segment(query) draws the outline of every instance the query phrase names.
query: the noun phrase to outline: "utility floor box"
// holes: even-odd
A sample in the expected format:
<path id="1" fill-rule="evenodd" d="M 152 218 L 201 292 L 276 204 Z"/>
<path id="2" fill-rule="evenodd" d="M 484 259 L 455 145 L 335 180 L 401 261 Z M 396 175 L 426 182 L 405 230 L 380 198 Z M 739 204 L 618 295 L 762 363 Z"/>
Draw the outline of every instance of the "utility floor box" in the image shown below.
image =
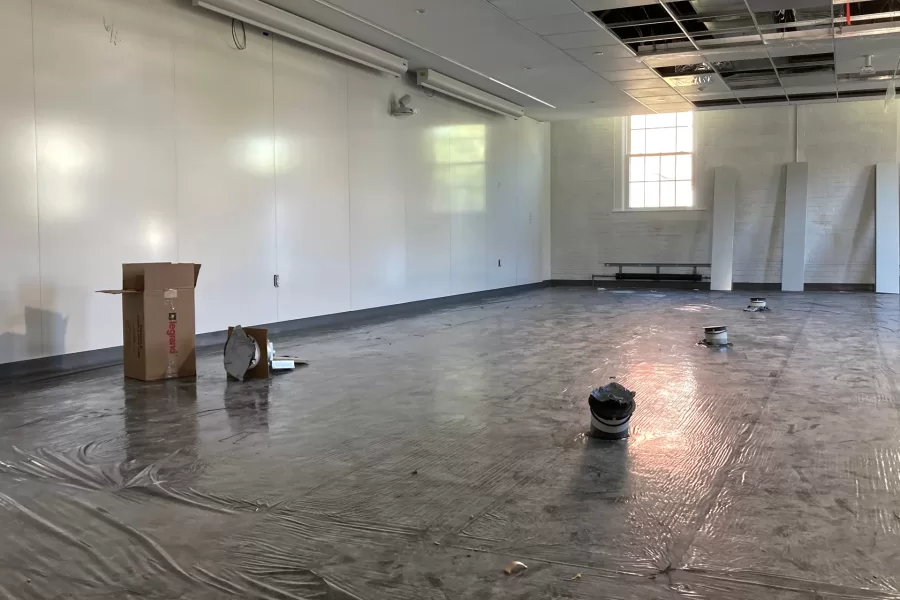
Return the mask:
<path id="1" fill-rule="evenodd" d="M 192 263 L 137 263 L 123 265 L 122 290 L 100 290 L 101 293 L 122 295 L 124 372 L 126 377 L 149 381 L 196 375 L 195 320 L 194 292 L 201 265 Z"/>

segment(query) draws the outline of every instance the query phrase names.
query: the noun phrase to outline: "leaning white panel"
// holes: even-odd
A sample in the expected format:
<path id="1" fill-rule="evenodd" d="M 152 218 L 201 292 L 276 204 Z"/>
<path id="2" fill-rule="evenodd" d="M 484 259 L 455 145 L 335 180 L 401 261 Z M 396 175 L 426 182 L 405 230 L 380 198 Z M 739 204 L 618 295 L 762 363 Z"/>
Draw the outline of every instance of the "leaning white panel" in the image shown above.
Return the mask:
<path id="1" fill-rule="evenodd" d="M 900 176 L 897 163 L 877 163 L 876 169 L 875 219 L 876 225 L 875 256 L 875 291 L 881 293 L 900 294 Z"/>
<path id="2" fill-rule="evenodd" d="M 727 291 L 732 289 L 734 242 L 735 205 L 737 177 L 736 171 L 729 167 L 716 167 L 714 178 L 713 229 L 712 234 L 711 289 Z"/>
<path id="3" fill-rule="evenodd" d="M 805 279 L 806 216 L 807 210 L 807 197 L 809 164 L 804 163 L 790 163 L 786 165 L 786 183 L 782 270 L 782 291 L 803 291 Z"/>

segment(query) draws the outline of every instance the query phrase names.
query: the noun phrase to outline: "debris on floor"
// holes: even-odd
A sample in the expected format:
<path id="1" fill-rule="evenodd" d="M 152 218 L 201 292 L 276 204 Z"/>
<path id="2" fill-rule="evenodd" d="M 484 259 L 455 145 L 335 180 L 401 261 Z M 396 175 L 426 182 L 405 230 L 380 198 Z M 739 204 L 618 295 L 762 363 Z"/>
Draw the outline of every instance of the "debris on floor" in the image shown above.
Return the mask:
<path id="1" fill-rule="evenodd" d="M 594 389 L 589 396 L 589 404 L 591 415 L 591 426 L 590 433 L 591 437 L 602 439 L 621 439 L 627 437 L 631 418 L 636 406 L 634 401 L 635 393 L 616 382 L 611 382 L 604 386 Z"/>
<path id="2" fill-rule="evenodd" d="M 523 563 L 518 561 L 513 561 L 506 566 L 504 570 L 507 575 L 515 575 L 525 571 L 529 568 Z"/>
<path id="3" fill-rule="evenodd" d="M 704 327 L 704 338 L 697 343 L 700 345 L 715 348 L 723 348 L 733 346 L 727 340 L 727 330 L 726 326 L 719 325 L 717 326 L 708 326 Z"/>
<path id="4" fill-rule="evenodd" d="M 258 328 L 243 328 L 239 325 L 229 329 L 224 351 L 224 367 L 230 377 L 243 381 L 248 378 L 268 378 L 273 371 L 293 370 L 298 366 L 309 364 L 295 357 L 276 356 L 273 343 L 268 340 L 268 333 L 266 329 Z M 266 356 L 264 361 L 261 348 L 266 347 Z"/>
<path id="5" fill-rule="evenodd" d="M 246 373 L 259 362 L 260 350 L 255 340 L 246 333 L 240 325 L 231 328 L 224 350 L 224 367 L 229 376 L 242 381 Z"/>
<path id="6" fill-rule="evenodd" d="M 767 307 L 766 298 L 762 297 L 755 297 L 750 299 L 750 304 L 743 310 L 746 312 L 769 312 L 771 308 Z"/>

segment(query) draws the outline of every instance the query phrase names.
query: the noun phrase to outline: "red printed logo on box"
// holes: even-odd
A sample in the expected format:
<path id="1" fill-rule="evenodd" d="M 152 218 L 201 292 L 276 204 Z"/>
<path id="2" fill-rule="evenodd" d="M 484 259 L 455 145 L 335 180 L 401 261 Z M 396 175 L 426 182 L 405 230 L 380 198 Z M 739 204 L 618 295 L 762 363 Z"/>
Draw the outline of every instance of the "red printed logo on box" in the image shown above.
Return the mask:
<path id="1" fill-rule="evenodd" d="M 169 313 L 169 324 L 167 329 L 167 333 L 169 344 L 169 354 L 177 354 L 176 335 L 176 326 L 177 322 L 176 313 L 172 312 L 173 313 Z"/>

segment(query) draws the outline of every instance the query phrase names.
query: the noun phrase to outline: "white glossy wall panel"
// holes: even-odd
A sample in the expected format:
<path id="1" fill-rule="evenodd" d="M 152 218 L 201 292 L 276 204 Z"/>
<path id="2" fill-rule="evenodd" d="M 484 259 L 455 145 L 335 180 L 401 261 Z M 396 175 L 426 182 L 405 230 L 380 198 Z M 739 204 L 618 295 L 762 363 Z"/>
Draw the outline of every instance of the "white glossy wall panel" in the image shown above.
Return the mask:
<path id="1" fill-rule="evenodd" d="M 277 174 L 275 179 L 277 206 L 278 268 L 281 282 L 278 291 L 278 320 L 287 320 L 351 310 L 350 293 L 350 224 L 347 104 L 347 74 L 331 61 L 308 52 L 300 52 L 295 43 L 276 39 L 274 48 L 275 72 L 275 117 Z"/>
<path id="2" fill-rule="evenodd" d="M 57 354 L 121 344 L 120 298 L 95 294 L 94 290 L 120 286 L 122 263 L 176 259 L 177 211 L 174 169 L 173 119 L 174 107 L 172 44 L 161 34 L 169 23 L 158 3 L 105 0 L 36 0 L 33 4 L 38 193 L 40 214 L 44 354 Z M 108 33 L 103 26 L 104 18 L 112 30 Z"/>
<path id="3" fill-rule="evenodd" d="M 403 117 L 401 122 L 403 141 L 401 147 L 403 159 L 408 168 L 404 174 L 405 186 L 407 270 L 406 287 L 410 299 L 434 298 L 450 294 L 451 228 L 451 191 L 448 185 L 450 170 L 449 153 L 452 109 L 443 102 L 428 102 L 428 112 L 415 117 Z M 422 95 L 414 94 L 416 106 L 423 106 L 426 101 Z"/>
<path id="4" fill-rule="evenodd" d="M 472 146 L 479 143 L 487 144 L 488 128 L 487 122 L 488 116 L 479 110 L 470 115 L 459 110 L 449 128 L 449 168 L 447 174 L 447 183 L 451 216 L 451 293 L 458 295 L 488 288 L 487 263 L 487 240 L 488 232 L 487 209 L 487 183 L 483 168 L 479 168 L 477 159 L 473 164 L 471 153 Z"/>
<path id="5" fill-rule="evenodd" d="M 0 3 L 0 18 L 10 29 L 0 42 L 0 82 L 0 149 L 0 249 L 17 257 L 0 286 L 0 362 L 121 344 L 120 300 L 93 290 L 119 286 L 122 262 L 183 260 L 203 263 L 197 294 L 198 332 L 220 329 L 234 323 L 254 324 L 417 300 L 524 282 L 521 262 L 531 263 L 549 240 L 540 233 L 550 220 L 522 207 L 547 202 L 528 187 L 541 184 L 534 165 L 547 163 L 546 141 L 519 146 L 543 127 L 527 119 L 509 120 L 439 95 L 430 97 L 401 80 L 379 75 L 249 28 L 246 50 L 234 49 L 230 20 L 175 0 L 33 0 L 10 0 Z M 411 92 L 420 114 L 402 120 L 389 116 L 389 97 Z M 279 289 L 271 284 L 275 272 L 282 276 Z M 29 57 L 34 26 L 34 69 Z M 533 176 L 522 183 L 525 167 Z"/>
<path id="6" fill-rule="evenodd" d="M 349 128 L 351 277 L 352 309 L 361 309 L 405 302 L 409 299 L 406 293 L 406 264 L 404 176 L 405 166 L 402 157 L 402 123 L 389 114 L 389 99 L 398 83 L 386 76 L 353 73 L 348 79 L 348 124 Z"/>
<path id="7" fill-rule="evenodd" d="M 219 330 L 238 324 L 247 325 L 277 321 L 276 291 L 272 282 L 276 269 L 274 226 L 275 222 L 272 58 L 271 39 L 248 27 L 246 49 L 225 51 L 232 43 L 230 19 L 214 18 L 219 27 L 205 26 L 210 18 L 201 12 L 187 21 L 192 27 L 179 27 L 175 45 L 176 135 L 178 192 L 178 260 L 203 264 L 196 292 L 196 320 L 198 333 Z"/>
<path id="8" fill-rule="evenodd" d="M 877 163 L 876 169 L 875 215 L 876 219 L 875 259 L 875 291 L 879 293 L 900 294 L 900 175 L 896 161 L 889 163 Z"/>
<path id="9" fill-rule="evenodd" d="M 518 249 L 521 228 L 515 225 L 520 218 L 520 191 L 517 182 L 519 157 L 518 152 L 521 130 L 517 121 L 503 118 L 491 118 L 485 127 L 484 154 L 482 168 L 485 174 L 484 183 L 487 213 L 486 265 L 487 287 L 497 288 L 515 285 L 518 262 Z"/>
<path id="10" fill-rule="evenodd" d="M 29 0 L 4 0 L 0 5 L 0 23 L 4 23 L 4 33 L 0 38 L 0 73 L 2 77 L 0 88 L 0 256 L 4 256 L 3 275 L 0 279 L 0 363 L 40 356 L 42 352 L 39 254 L 35 162 L 35 143 L 31 21 L 31 4 Z"/>
<path id="11" fill-rule="evenodd" d="M 551 220 L 552 208 L 552 175 L 551 170 L 552 158 L 550 153 L 552 129 L 549 123 L 540 123 L 541 132 L 540 149 L 542 172 L 541 223 L 541 264 L 540 281 L 550 280 L 552 276 L 552 242 L 551 238 L 552 230 Z"/>
<path id="12" fill-rule="evenodd" d="M 542 242 L 545 189 L 545 179 L 549 176 L 544 170 L 545 165 L 543 149 L 546 143 L 544 132 L 545 125 L 532 121 L 523 121 L 520 126 L 520 133 L 518 146 L 520 171 L 518 179 L 519 197 L 519 226 L 515 229 L 519 232 L 517 284 L 533 283 L 542 280 Z"/>

